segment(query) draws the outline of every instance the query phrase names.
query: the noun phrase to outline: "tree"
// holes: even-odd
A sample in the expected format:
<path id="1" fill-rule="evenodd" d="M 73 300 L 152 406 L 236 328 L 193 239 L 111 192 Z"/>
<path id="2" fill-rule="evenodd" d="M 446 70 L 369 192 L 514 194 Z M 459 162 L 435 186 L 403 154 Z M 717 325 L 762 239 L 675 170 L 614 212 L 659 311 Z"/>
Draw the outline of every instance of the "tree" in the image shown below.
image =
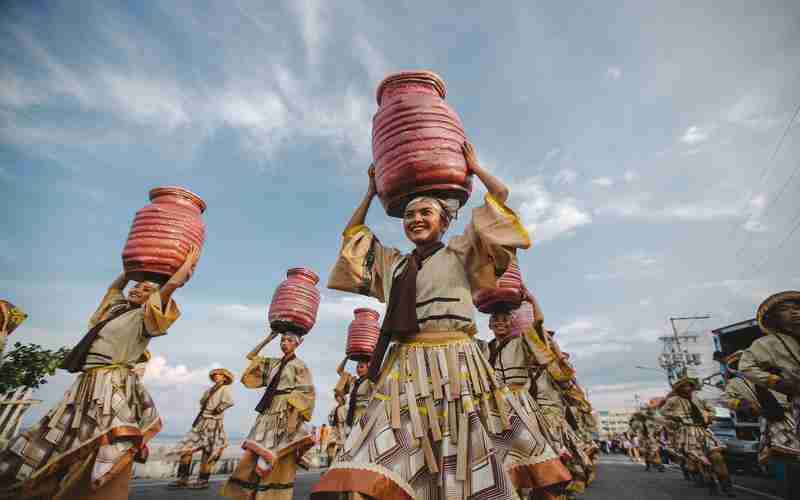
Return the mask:
<path id="1" fill-rule="evenodd" d="M 63 347 L 55 351 L 43 348 L 36 344 L 23 344 L 16 342 L 13 348 L 0 358 L 0 394 L 8 393 L 21 387 L 37 388 L 41 385 L 46 383 L 45 377 L 54 375 L 55 371 L 69 352 L 68 348 Z"/>

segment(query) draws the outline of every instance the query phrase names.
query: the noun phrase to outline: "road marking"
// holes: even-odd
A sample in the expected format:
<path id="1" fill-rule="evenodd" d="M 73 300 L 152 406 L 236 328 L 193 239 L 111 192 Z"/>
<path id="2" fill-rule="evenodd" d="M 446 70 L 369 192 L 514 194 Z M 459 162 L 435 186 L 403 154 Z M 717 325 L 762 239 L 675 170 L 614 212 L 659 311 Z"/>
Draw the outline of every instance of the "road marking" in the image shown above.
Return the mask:
<path id="1" fill-rule="evenodd" d="M 734 489 L 735 488 L 755 495 L 774 500 L 785 500 L 781 497 L 775 496 L 770 494 L 735 484 L 733 484 Z"/>
<path id="2" fill-rule="evenodd" d="M 131 482 L 131 488 L 148 488 L 152 487 L 163 486 L 173 482 L 176 479 L 173 478 L 169 479 L 156 479 L 152 480 L 144 479 L 136 479 Z M 210 476 L 209 480 L 209 484 L 224 482 L 230 476 L 227 474 L 218 474 Z M 301 477 L 319 474 L 323 471 L 303 471 L 297 473 L 296 476 Z"/>

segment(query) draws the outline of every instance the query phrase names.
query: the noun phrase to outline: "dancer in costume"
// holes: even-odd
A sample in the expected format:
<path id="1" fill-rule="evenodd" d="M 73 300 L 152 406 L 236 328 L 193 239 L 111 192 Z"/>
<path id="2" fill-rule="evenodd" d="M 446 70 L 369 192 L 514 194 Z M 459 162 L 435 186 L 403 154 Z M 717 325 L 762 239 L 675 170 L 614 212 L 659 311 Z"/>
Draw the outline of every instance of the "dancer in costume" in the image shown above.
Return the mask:
<path id="1" fill-rule="evenodd" d="M 328 421 L 330 433 L 326 448 L 326 453 L 328 457 L 328 465 L 332 464 L 337 457 L 339 452 L 343 447 L 347 435 L 346 426 L 346 420 L 348 407 L 346 403 L 346 397 L 341 393 L 334 390 L 334 396 L 336 404 L 329 414 Z"/>
<path id="2" fill-rule="evenodd" d="M 361 360 L 357 361 L 355 377 L 345 370 L 347 358 L 342 361 L 337 369 L 340 379 L 346 379 L 345 386 L 349 388 L 347 402 L 347 409 L 345 417 L 345 433 L 343 440 L 345 442 L 354 424 L 360 420 L 366 411 L 367 406 L 373 391 L 374 384 L 367 376 L 369 365 L 369 360 Z"/>
<path id="3" fill-rule="evenodd" d="M 505 435 L 495 443 L 498 454 L 506 469 L 513 470 L 515 464 L 528 462 L 539 463 L 549 461 L 556 463 L 563 468 L 553 447 L 557 441 L 547 436 L 548 431 L 545 420 L 538 405 L 530 393 L 531 383 L 531 371 L 538 371 L 547 363 L 549 354 L 534 328 L 523 331 L 521 335 L 512 335 L 510 314 L 496 313 L 491 316 L 489 326 L 496 337 L 489 342 L 490 357 L 489 361 L 499 377 L 509 388 L 513 397 L 518 399 L 518 405 L 530 420 L 536 422 L 537 432 L 527 444 L 528 448 L 508 448 L 504 445 L 508 439 Z M 550 485 L 533 492 L 539 499 L 558 498 L 568 480 L 562 484 Z M 565 467 L 561 475 L 569 477 Z M 543 484 L 547 480 L 536 481 Z"/>
<path id="4" fill-rule="evenodd" d="M 284 355 L 280 358 L 260 357 L 259 352 L 278 335 L 274 331 L 246 356 L 250 362 L 241 379 L 243 384 L 250 389 L 267 387 L 256 409 L 259 414 L 242 446 L 244 452 L 238 466 L 223 487 L 220 494 L 228 498 L 243 500 L 288 500 L 292 498 L 295 477 L 298 463 L 307 450 L 314 445 L 314 437 L 308 424 L 313 412 L 315 393 L 310 370 L 294 353 L 304 337 L 293 333 L 282 333 L 280 347 Z"/>
<path id="5" fill-rule="evenodd" d="M 709 427 L 714 415 L 713 407 L 695 393 L 700 387 L 696 379 L 684 377 L 673 384 L 673 390 L 661 410 L 663 417 L 672 421 L 677 425 L 676 436 L 680 453 L 686 457 L 688 473 L 713 487 L 715 478 L 728 496 L 734 496 L 731 480 L 722 452 L 724 446 L 718 441 Z"/>
<path id="6" fill-rule="evenodd" d="M 312 492 L 312 499 L 337 498 L 344 493 L 364 494 L 376 499 L 452 499 L 513 498 L 515 486 L 542 488 L 562 483 L 568 478 L 557 460 L 519 464 L 512 470 L 505 470 L 500 463 L 490 434 L 523 427 L 529 442 L 538 431 L 536 424 L 522 413 L 517 400 L 496 380 L 491 367 L 472 338 L 476 334 L 472 290 L 494 287 L 498 276 L 504 272 L 517 249 L 530 246 L 529 236 L 515 214 L 505 204 L 509 190 L 477 163 L 471 144 L 463 145 L 467 168 L 481 180 L 488 190 L 485 205 L 475 209 L 463 235 L 452 237 L 446 245 L 440 240 L 455 215 L 457 201 L 423 196 L 412 199 L 405 207 L 403 225 L 406 236 L 416 247 L 410 255 L 384 246 L 363 223 L 376 191 L 373 168 L 369 173 L 369 190 L 345 229 L 341 252 L 329 279 L 328 288 L 369 295 L 389 304 L 368 374 L 377 385 L 364 417 L 355 423 L 340 459 L 321 479 Z M 519 443 L 506 443 L 511 448 L 528 445 L 522 437 Z M 393 345 L 384 361 L 384 354 L 391 340 Z"/>
<path id="7" fill-rule="evenodd" d="M 0 498 L 35 498 L 116 500 L 128 498 L 128 486 L 133 460 L 144 460 L 145 444 L 161 429 L 161 420 L 150 396 L 133 370 L 152 338 L 164 335 L 181 313 L 172 298 L 173 293 L 190 279 L 200 252 L 192 246 L 181 268 L 162 286 L 152 282 L 140 282 L 130 289 L 126 297 L 123 292 L 128 282 L 123 273 L 113 282 L 89 323 L 89 331 L 65 359 L 62 368 L 79 375 L 62 400 L 34 426 L 13 439 L 0 457 Z"/>
<path id="8" fill-rule="evenodd" d="M 645 470 L 649 471 L 653 469 L 661 472 L 665 472 L 665 468 L 661 460 L 659 436 L 662 430 L 661 425 L 657 422 L 654 409 L 648 406 L 634 413 L 629 421 L 629 428 L 635 433 L 639 440 L 642 456 L 646 466 Z"/>
<path id="9" fill-rule="evenodd" d="M 209 487 L 209 478 L 214 466 L 229 443 L 223 425 L 223 412 L 234 405 L 233 400 L 228 386 L 234 382 L 234 376 L 229 370 L 222 368 L 210 370 L 209 377 L 214 384 L 206 390 L 200 400 L 200 410 L 193 422 L 192 428 L 178 444 L 168 455 L 179 456 L 178 480 L 168 485 L 173 488 L 181 488 L 204 489 Z M 196 452 L 202 452 L 197 482 L 190 484 L 189 480 L 192 457 Z"/>
<path id="10" fill-rule="evenodd" d="M 765 336 L 757 339 L 744 351 L 739 362 L 739 369 L 744 377 L 753 382 L 762 393 L 765 388 L 778 399 L 781 408 L 773 407 L 772 423 L 768 426 L 769 436 L 769 458 L 789 461 L 796 470 L 800 457 L 800 432 L 796 425 L 800 417 L 800 291 L 786 291 L 774 295 L 766 299 L 759 307 L 757 313 L 757 320 Z M 764 414 L 769 421 L 770 417 Z"/>

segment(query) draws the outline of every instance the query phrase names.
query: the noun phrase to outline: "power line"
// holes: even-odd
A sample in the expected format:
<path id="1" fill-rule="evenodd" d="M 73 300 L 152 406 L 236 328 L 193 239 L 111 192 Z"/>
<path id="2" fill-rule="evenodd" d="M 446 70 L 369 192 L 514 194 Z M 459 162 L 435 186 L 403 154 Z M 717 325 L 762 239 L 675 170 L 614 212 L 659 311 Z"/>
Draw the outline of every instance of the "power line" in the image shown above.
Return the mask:
<path id="1" fill-rule="evenodd" d="M 800 229 L 800 213 L 799 213 L 792 222 L 793 226 L 789 233 L 785 236 L 778 246 L 772 252 L 776 252 L 782 249 L 784 245 L 788 242 L 798 229 Z M 767 258 L 762 261 L 760 265 L 754 266 L 752 270 L 756 272 L 760 271 L 762 267 L 768 263 L 770 259 L 768 255 Z"/>
<path id="2" fill-rule="evenodd" d="M 770 167 L 774 165 L 774 162 L 800 112 L 800 104 L 798 104 L 791 118 L 788 122 L 781 137 L 777 142 L 768 162 L 766 162 L 760 174 L 758 183 L 761 183 Z M 781 198 L 788 187 L 800 171 L 800 164 L 798 164 L 787 181 L 783 183 L 781 187 L 774 197 L 766 204 L 759 216 L 764 217 L 768 212 Z M 742 245 L 735 255 L 736 260 L 743 253 L 747 246 L 748 239 L 745 239 Z M 735 221 L 727 239 L 729 239 L 733 236 L 735 229 L 739 227 L 738 221 Z M 754 210 L 746 218 L 747 221 L 757 212 Z"/>

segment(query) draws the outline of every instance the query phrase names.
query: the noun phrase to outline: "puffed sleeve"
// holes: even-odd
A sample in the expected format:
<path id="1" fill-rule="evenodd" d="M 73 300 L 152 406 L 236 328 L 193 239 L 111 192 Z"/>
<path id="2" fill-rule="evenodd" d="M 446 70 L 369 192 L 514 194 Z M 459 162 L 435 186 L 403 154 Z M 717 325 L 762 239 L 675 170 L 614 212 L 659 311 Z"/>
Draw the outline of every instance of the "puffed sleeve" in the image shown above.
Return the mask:
<path id="1" fill-rule="evenodd" d="M 547 366 L 556 359 L 555 354 L 550 347 L 539 335 L 533 327 L 528 327 L 523 332 L 522 336 L 525 347 L 532 359 L 532 364 L 543 366 Z"/>
<path id="2" fill-rule="evenodd" d="M 234 405 L 233 399 L 230 391 L 229 387 L 225 386 L 220 389 L 221 393 L 218 403 L 215 409 L 216 413 L 221 413 Z"/>
<path id="3" fill-rule="evenodd" d="M 448 247 L 458 255 L 467 271 L 473 289 L 495 287 L 497 276 L 505 272 L 517 249 L 524 249 L 530 247 L 531 241 L 528 233 L 513 210 L 494 198 L 491 194 L 487 194 L 483 205 L 473 210 L 472 217 L 463 235 L 455 236 L 449 240 Z"/>
<path id="4" fill-rule="evenodd" d="M 344 232 L 342 245 L 336 262 L 330 274 L 327 286 L 331 289 L 339 290 L 373 297 L 382 302 L 386 302 L 386 291 L 391 283 L 391 270 L 394 265 L 402 256 L 398 250 L 391 248 L 384 247 L 367 226 L 361 225 L 349 229 Z"/>
<path id="5" fill-rule="evenodd" d="M 88 324 L 90 330 L 92 328 L 98 323 L 104 319 L 112 308 L 126 301 L 122 291 L 122 290 L 114 288 L 109 288 L 98 306 L 96 310 L 90 318 Z"/>
<path id="6" fill-rule="evenodd" d="M 298 360 L 292 364 L 295 380 L 295 386 L 288 398 L 288 404 L 296 409 L 303 420 L 309 421 L 313 413 L 315 401 L 315 390 L 310 371 L 305 364 Z"/>
<path id="7" fill-rule="evenodd" d="M 250 389 L 255 389 L 267 386 L 269 381 L 267 378 L 274 365 L 281 361 L 277 358 L 271 358 L 256 356 L 249 364 L 242 375 L 241 382 L 244 386 Z"/>
<path id="8" fill-rule="evenodd" d="M 721 399 L 724 406 L 733 411 L 737 411 L 741 405 L 741 395 L 736 384 L 731 380 L 726 384 L 723 396 Z"/>
<path id="9" fill-rule="evenodd" d="M 770 388 L 782 377 L 772 372 L 768 368 L 776 366 L 772 356 L 766 345 L 770 337 L 762 337 L 753 342 L 743 353 L 739 362 L 739 371 L 749 380 L 756 384 Z"/>
<path id="10" fill-rule="evenodd" d="M 176 302 L 171 298 L 165 307 L 162 306 L 162 302 L 160 294 L 156 292 L 151 294 L 146 302 L 142 305 L 145 330 L 146 335 L 150 337 L 160 336 L 166 334 L 167 330 L 180 316 L 181 312 Z"/>
<path id="11" fill-rule="evenodd" d="M 680 402 L 678 397 L 670 397 L 664 404 L 660 411 L 662 416 L 667 419 L 672 420 L 681 420 L 682 415 Z"/>

